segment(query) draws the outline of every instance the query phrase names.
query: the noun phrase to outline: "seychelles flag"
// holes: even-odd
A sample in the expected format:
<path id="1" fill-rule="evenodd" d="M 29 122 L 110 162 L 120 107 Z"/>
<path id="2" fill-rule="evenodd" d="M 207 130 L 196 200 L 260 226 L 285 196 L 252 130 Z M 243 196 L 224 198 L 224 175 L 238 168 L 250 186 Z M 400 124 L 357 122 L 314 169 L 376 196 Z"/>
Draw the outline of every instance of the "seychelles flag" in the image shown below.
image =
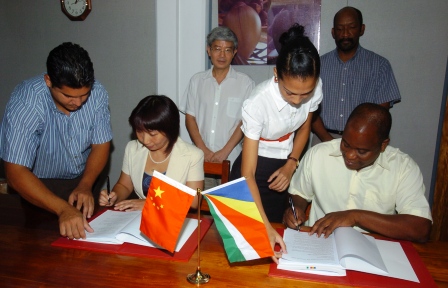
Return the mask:
<path id="1" fill-rule="evenodd" d="M 266 229 L 260 214 L 253 199 L 248 186 L 244 177 L 238 179 L 204 191 L 202 194 L 208 203 L 217 228 L 222 238 L 229 262 L 235 262 L 244 261 L 272 256 L 274 255 L 269 240 Z"/>

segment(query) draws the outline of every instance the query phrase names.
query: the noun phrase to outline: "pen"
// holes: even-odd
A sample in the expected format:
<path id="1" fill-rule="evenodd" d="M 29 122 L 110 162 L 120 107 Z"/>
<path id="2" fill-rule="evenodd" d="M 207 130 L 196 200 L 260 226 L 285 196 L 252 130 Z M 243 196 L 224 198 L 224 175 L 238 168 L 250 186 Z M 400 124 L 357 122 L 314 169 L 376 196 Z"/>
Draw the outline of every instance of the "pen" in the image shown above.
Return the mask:
<path id="1" fill-rule="evenodd" d="M 107 176 L 107 188 L 108 202 L 109 206 L 110 204 L 110 196 L 109 198 L 110 192 L 110 183 L 109 176 Z"/>
<path id="2" fill-rule="evenodd" d="M 292 198 L 290 196 L 289 201 L 290 205 L 295 219 L 296 221 L 298 220 L 294 205 Z M 300 226 L 298 224 L 296 228 L 299 230 L 300 230 Z"/>

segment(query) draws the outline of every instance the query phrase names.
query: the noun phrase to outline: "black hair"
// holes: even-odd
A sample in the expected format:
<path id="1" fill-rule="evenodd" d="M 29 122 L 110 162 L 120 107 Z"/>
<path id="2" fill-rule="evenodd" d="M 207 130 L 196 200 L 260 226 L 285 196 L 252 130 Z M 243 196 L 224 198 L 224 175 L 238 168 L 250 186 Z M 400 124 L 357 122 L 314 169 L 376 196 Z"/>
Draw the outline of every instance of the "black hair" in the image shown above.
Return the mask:
<path id="1" fill-rule="evenodd" d="M 169 143 L 165 152 L 170 152 L 178 138 L 180 129 L 180 120 L 179 111 L 175 103 L 168 97 L 164 95 L 151 95 L 142 99 L 133 110 L 129 118 L 129 123 L 132 127 L 134 135 L 137 132 L 155 130 L 165 135 L 168 139 Z"/>
<path id="2" fill-rule="evenodd" d="M 47 69 L 47 73 L 51 81 L 53 87 L 62 88 L 63 85 L 71 88 L 77 89 L 85 87 L 92 87 L 94 80 L 94 72 L 93 65 L 89 56 L 88 52 L 78 45 L 69 42 L 65 42 L 52 50 L 49 54 L 46 63 Z"/>
<path id="3" fill-rule="evenodd" d="M 287 32 L 282 33 L 279 40 L 281 47 L 276 63 L 277 77 L 282 80 L 284 76 L 297 77 L 304 79 L 310 77 L 318 78 L 320 74 L 320 58 L 317 50 L 311 41 L 304 34 L 304 27 L 296 23 L 289 28 Z"/>
<path id="4" fill-rule="evenodd" d="M 350 115 L 347 121 L 346 127 L 350 121 L 354 121 L 357 123 L 362 123 L 365 121 L 366 124 L 370 124 L 374 125 L 377 129 L 377 133 L 378 139 L 380 143 L 389 138 L 389 136 L 392 124 L 392 117 L 388 109 L 378 104 L 370 103 L 362 103 L 355 108 Z"/>

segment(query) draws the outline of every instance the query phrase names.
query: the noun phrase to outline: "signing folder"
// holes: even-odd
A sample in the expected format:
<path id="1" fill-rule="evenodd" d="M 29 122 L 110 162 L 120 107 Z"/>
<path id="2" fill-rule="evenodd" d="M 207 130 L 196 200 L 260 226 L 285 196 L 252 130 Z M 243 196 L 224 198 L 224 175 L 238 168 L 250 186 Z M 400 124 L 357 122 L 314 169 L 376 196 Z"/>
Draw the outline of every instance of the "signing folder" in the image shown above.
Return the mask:
<path id="1" fill-rule="evenodd" d="M 347 285 L 359 287 L 437 287 L 435 283 L 411 242 L 407 241 L 396 241 L 389 239 L 379 241 L 386 241 L 400 246 L 402 249 L 418 279 L 417 282 L 404 280 L 370 273 L 366 273 L 352 270 L 346 270 L 346 275 L 334 277 L 332 276 L 309 273 L 297 272 L 280 269 L 278 268 L 277 264 L 273 263 L 270 265 L 269 276 L 302 280 L 316 282 L 331 283 L 337 285 Z M 277 229 L 280 234 L 284 233 L 284 229 Z M 295 232 L 298 233 L 305 233 L 303 232 Z"/>
<path id="2" fill-rule="evenodd" d="M 96 226 L 97 235 L 93 233 L 87 235 L 87 241 L 71 240 L 61 237 L 52 243 L 52 246 L 87 250 L 125 255 L 163 259 L 177 261 L 188 261 L 196 249 L 198 242 L 197 218 L 193 218 L 187 217 L 184 225 L 184 231 L 189 235 L 180 235 L 178 249 L 172 253 L 160 248 L 155 245 L 138 230 L 139 225 L 135 224 L 141 220 L 141 211 L 135 212 L 121 212 L 110 210 L 103 210 L 90 221 L 92 225 L 96 222 Z M 214 220 L 209 217 L 202 217 L 200 224 L 200 238 L 202 239 L 210 227 Z M 115 226 L 115 231 L 111 231 L 107 225 L 111 225 Z"/>

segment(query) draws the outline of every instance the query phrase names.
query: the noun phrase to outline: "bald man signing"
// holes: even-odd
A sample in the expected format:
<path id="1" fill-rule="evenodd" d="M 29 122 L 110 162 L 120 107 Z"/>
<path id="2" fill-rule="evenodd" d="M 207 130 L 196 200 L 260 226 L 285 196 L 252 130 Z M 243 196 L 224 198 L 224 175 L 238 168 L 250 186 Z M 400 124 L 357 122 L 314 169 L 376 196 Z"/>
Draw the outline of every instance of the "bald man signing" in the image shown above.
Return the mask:
<path id="1" fill-rule="evenodd" d="M 288 227 L 295 228 L 302 224 L 312 226 L 310 234 L 327 237 L 338 227 L 354 227 L 358 230 L 377 233 L 392 238 L 420 242 L 427 242 L 431 228 L 432 218 L 428 202 L 425 196 L 425 188 L 422 175 L 418 166 L 409 156 L 398 149 L 388 145 L 390 141 L 389 136 L 392 120 L 388 110 L 380 105 L 371 103 L 364 103 L 355 108 L 348 119 L 341 138 L 319 144 L 310 149 L 305 155 L 292 179 L 289 191 L 294 202 L 297 218 L 296 220 L 290 207 L 285 211 L 283 221 Z M 312 202 L 309 218 L 305 223 L 305 211 L 310 202 Z"/>

